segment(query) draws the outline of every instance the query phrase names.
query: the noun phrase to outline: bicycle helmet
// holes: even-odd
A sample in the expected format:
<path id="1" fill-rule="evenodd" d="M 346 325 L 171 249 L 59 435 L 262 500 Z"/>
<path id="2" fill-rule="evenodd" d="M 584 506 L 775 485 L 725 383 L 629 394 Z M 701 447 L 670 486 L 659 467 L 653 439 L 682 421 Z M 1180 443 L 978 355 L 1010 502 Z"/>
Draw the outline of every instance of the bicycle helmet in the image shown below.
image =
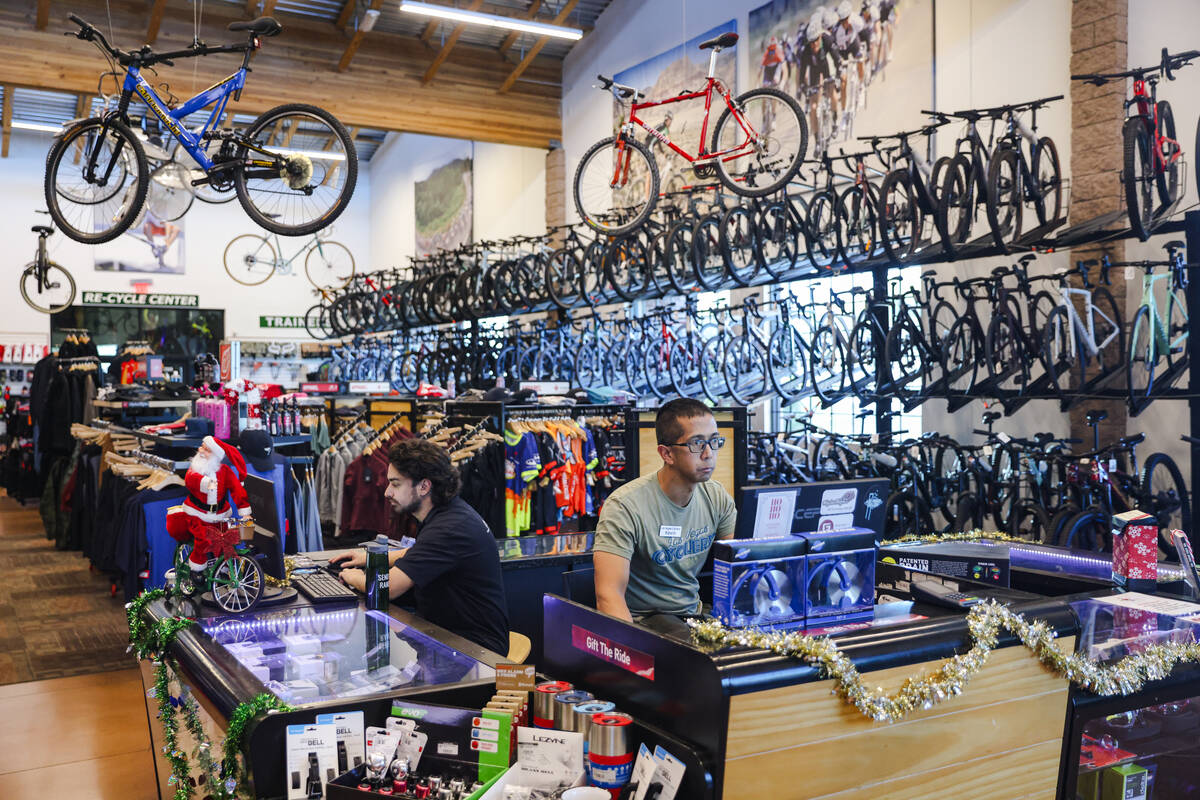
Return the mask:
<path id="1" fill-rule="evenodd" d="M 848 0 L 842 0 L 838 6 L 836 12 L 839 20 L 844 20 L 850 17 L 853 12 L 851 4 Z"/>
<path id="2" fill-rule="evenodd" d="M 808 42 L 811 43 L 819 41 L 824 33 L 824 29 L 821 23 L 813 21 L 806 27 L 806 37 Z"/>
<path id="3" fill-rule="evenodd" d="M 824 24 L 827 29 L 831 29 L 838 24 L 839 18 L 836 10 L 826 8 L 824 11 Z"/>

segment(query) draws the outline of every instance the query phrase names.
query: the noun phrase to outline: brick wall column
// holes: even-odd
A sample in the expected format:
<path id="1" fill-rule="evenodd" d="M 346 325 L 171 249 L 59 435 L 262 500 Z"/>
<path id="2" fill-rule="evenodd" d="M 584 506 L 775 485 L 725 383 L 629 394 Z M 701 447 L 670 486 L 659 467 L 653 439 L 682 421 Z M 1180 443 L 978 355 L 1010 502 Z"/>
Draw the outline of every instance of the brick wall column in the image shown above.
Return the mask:
<path id="1" fill-rule="evenodd" d="M 1121 208 L 1123 203 L 1119 173 L 1122 162 L 1122 143 L 1121 128 L 1124 117 L 1125 82 L 1113 82 L 1100 87 L 1073 81 L 1071 85 L 1071 189 L 1070 224 L 1074 225 Z M 1070 70 L 1071 74 L 1121 71 L 1128 68 L 1128 0 L 1073 0 L 1071 22 L 1071 49 Z M 1077 447 L 1091 448 L 1091 431 L 1084 422 L 1087 409 L 1104 408 L 1109 416 L 1100 426 L 1101 443 L 1126 436 L 1127 408 L 1121 400 L 1083 402 L 1070 412 L 1072 436 L 1083 438 L 1086 444 Z M 1125 250 L 1123 240 L 1071 250 L 1071 262 L 1096 258 L 1106 253 L 1114 260 L 1123 260 Z M 1118 269 L 1113 271 L 1111 290 L 1119 310 L 1124 314 L 1126 306 L 1125 282 Z M 1109 386 L 1123 387 L 1123 378 Z M 1094 268 L 1092 278 L 1098 280 L 1098 268 Z"/>
<path id="2" fill-rule="evenodd" d="M 567 198 L 565 151 L 560 147 L 556 147 L 548 151 L 545 161 L 546 224 L 548 228 L 565 224 L 566 220 Z M 559 237 L 555 237 L 556 244 Z"/>

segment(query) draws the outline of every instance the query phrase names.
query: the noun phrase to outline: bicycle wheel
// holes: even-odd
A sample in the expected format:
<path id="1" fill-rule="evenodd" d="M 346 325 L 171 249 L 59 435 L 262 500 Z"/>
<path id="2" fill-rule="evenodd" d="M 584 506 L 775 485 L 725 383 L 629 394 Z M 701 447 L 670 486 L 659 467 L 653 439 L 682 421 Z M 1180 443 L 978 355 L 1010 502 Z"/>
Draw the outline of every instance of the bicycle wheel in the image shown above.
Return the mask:
<path id="1" fill-rule="evenodd" d="M 1182 530 L 1190 535 L 1192 519 L 1189 494 L 1181 472 L 1176 463 L 1166 453 L 1153 453 L 1144 463 L 1141 484 L 1141 498 L 1137 508 L 1155 516 L 1159 530 L 1161 546 L 1168 552 L 1172 551 L 1171 530 Z"/>
<path id="2" fill-rule="evenodd" d="M 263 594 L 265 583 L 262 568 L 254 558 L 244 555 L 238 555 L 221 561 L 214 573 L 212 581 L 212 597 L 217 606 L 228 613 L 243 613 L 256 607 Z"/>
<path id="3" fill-rule="evenodd" d="M 329 319 L 328 307 L 318 302 L 307 310 L 304 319 L 304 326 L 310 337 L 319 340 L 325 340 L 333 337 L 333 331 Z"/>
<path id="4" fill-rule="evenodd" d="M 949 302 L 942 300 L 937 303 L 929 319 L 930 329 L 928 343 L 934 357 L 939 359 L 945 341 L 954 323 L 959 318 L 959 311 Z"/>
<path id="5" fill-rule="evenodd" d="M 671 388 L 675 395 L 685 397 L 693 396 L 700 387 L 700 354 L 697 349 L 697 343 L 689 337 L 688 339 L 677 339 L 672 342 L 668 357 L 668 369 Z"/>
<path id="6" fill-rule="evenodd" d="M 188 170 L 175 161 L 167 161 L 160 164 L 152 170 L 146 201 L 146 209 L 161 221 L 175 221 L 184 216 L 191 207 L 195 199 L 195 195 L 190 184 L 191 176 Z"/>
<path id="7" fill-rule="evenodd" d="M 724 351 L 725 347 L 724 334 L 718 333 L 707 340 L 701 350 L 699 366 L 699 374 L 702 393 L 713 405 L 719 405 L 726 396 L 726 385 L 723 373 Z"/>
<path id="8" fill-rule="evenodd" d="M 1149 306 L 1141 306 L 1136 313 L 1131 328 L 1126 367 L 1127 384 L 1130 407 L 1136 412 L 1140 403 L 1150 395 L 1153 386 L 1158 356 Z"/>
<path id="9" fill-rule="evenodd" d="M 1156 185 L 1161 205 L 1165 207 L 1171 204 L 1177 196 L 1179 185 L 1179 160 L 1168 162 L 1172 154 L 1178 149 L 1178 144 L 1167 144 L 1171 152 L 1161 154 L 1164 164 L 1162 170 L 1156 169 Z M 1158 135 L 1172 142 L 1176 142 L 1176 128 L 1172 110 L 1169 101 L 1161 100 L 1157 102 L 1158 120 Z"/>
<path id="10" fill-rule="evenodd" d="M 846 379 L 845 358 L 844 349 L 835 330 L 826 324 L 815 330 L 810 345 L 810 382 L 816 395 L 828 405 L 843 396 Z"/>
<path id="11" fill-rule="evenodd" d="M 224 252 L 224 265 L 226 273 L 237 282 L 249 286 L 258 285 L 266 281 L 274 274 L 277 263 L 277 255 L 273 246 L 267 238 L 254 234 L 242 234 L 230 241 Z"/>
<path id="12" fill-rule="evenodd" d="M 885 340 L 874 321 L 860 320 L 851 331 L 849 348 L 853 362 L 848 375 L 851 391 L 863 402 L 874 399 L 877 393 L 886 390 L 890 383 L 890 376 L 885 374 L 888 369 L 888 365 L 880 363 L 878 356 L 885 344 Z"/>
<path id="13" fill-rule="evenodd" d="M 1127 358 L 1124 330 L 1121 312 L 1110 291 L 1103 287 L 1097 287 L 1092 292 L 1092 302 L 1094 309 L 1092 322 L 1094 338 L 1098 348 L 1095 358 L 1100 374 L 1107 374 L 1120 368 Z M 1085 367 L 1081 366 L 1081 385 L 1087 377 L 1082 371 Z M 1086 365 L 1088 359 L 1081 359 L 1081 365 Z"/>
<path id="14" fill-rule="evenodd" d="M 628 302 L 639 299 L 647 288 L 649 267 L 647 261 L 646 248 L 637 235 L 633 234 L 612 241 L 605 252 L 603 263 L 604 273 L 608 282 L 618 297 Z"/>
<path id="15" fill-rule="evenodd" d="M 921 214 L 908 171 L 902 168 L 891 171 L 885 178 L 880 191 L 879 233 L 884 249 L 893 261 L 902 262 L 911 256 L 918 242 L 921 225 Z"/>
<path id="16" fill-rule="evenodd" d="M 608 137 L 594 144 L 583 156 L 574 176 L 573 187 L 576 208 L 583 222 L 597 232 L 608 235 L 627 233 L 642 224 L 650 215 L 657 201 L 660 181 L 657 165 L 651 153 L 641 144 L 631 139 Z"/>
<path id="17" fill-rule="evenodd" d="M 351 252 L 345 245 L 335 241 L 324 241 L 316 239 L 305 257 L 305 275 L 314 287 L 338 290 L 348 285 L 355 273 L 355 261 Z"/>
<path id="18" fill-rule="evenodd" d="M 552 302 L 561 309 L 569 309 L 580 303 L 579 278 L 580 262 L 578 256 L 572 251 L 564 247 L 554 251 L 547 260 L 544 269 L 544 284 L 546 292 Z"/>
<path id="19" fill-rule="evenodd" d="M 180 595 L 189 596 L 194 594 L 197 587 L 195 579 L 197 574 L 190 568 L 190 556 L 193 545 L 187 542 L 178 544 L 174 551 L 172 562 L 172 568 L 174 569 L 176 593 Z"/>
<path id="20" fill-rule="evenodd" d="M 1062 529 L 1060 545 L 1064 547 L 1097 551 L 1111 550 L 1110 540 L 1111 536 L 1111 517 L 1100 506 L 1093 506 L 1078 513 L 1065 524 Z"/>
<path id="21" fill-rule="evenodd" d="M 989 324 L 986 342 L 987 365 L 993 389 L 1006 393 L 1021 393 L 1028 382 L 1028 358 L 1021 341 L 1022 333 L 1016 320 L 1007 310 L 1000 308 Z"/>
<path id="22" fill-rule="evenodd" d="M 1059 219 L 1062 208 L 1062 181 L 1061 168 L 1056 146 L 1051 137 L 1041 137 L 1033 154 L 1033 162 L 1030 166 L 1034 183 L 1033 187 L 1028 187 L 1032 196 L 1036 214 L 1040 225 Z"/>
<path id="23" fill-rule="evenodd" d="M 115 119 L 88 118 L 75 125 L 55 140 L 48 154 L 44 185 L 48 209 L 58 228 L 71 239 L 87 244 L 97 244 L 113 240 L 129 228 L 142 212 L 149 184 L 149 170 L 142 145 L 125 124 Z"/>
<path id="24" fill-rule="evenodd" d="M 877 235 L 877 211 L 878 199 L 874 194 L 873 189 L 868 183 L 865 189 L 853 185 L 842 194 L 839 203 L 839 213 L 843 221 L 840 229 L 844 236 L 841 246 L 842 251 L 848 261 L 866 260 L 876 255 L 879 249 L 879 239 Z"/>
<path id="25" fill-rule="evenodd" d="M 72 275 L 62 267 L 54 262 L 47 262 L 45 275 L 39 277 L 36 263 L 31 263 L 25 268 L 20 281 L 20 289 L 22 297 L 31 308 L 42 313 L 55 314 L 64 310 L 71 305 L 76 295 L 76 285 Z"/>
<path id="26" fill-rule="evenodd" d="M 1072 323 L 1065 308 L 1057 306 L 1049 315 L 1041 333 L 1041 363 L 1056 394 L 1063 394 L 1071 389 L 1070 373 L 1076 364 L 1082 361 L 1077 342 L 1073 342 L 1071 327 Z"/>
<path id="27" fill-rule="evenodd" d="M 800 168 L 806 152 L 808 133 L 804 113 L 793 98 L 781 91 L 770 88 L 760 88 L 743 93 L 732 102 L 739 113 L 736 117 L 727 106 L 714 126 L 710 152 L 730 154 L 711 161 L 721 182 L 734 192 L 744 196 L 759 197 L 773 193 L 787 184 Z"/>
<path id="28" fill-rule="evenodd" d="M 1123 125 L 1123 182 L 1129 222 L 1133 233 L 1142 241 L 1148 240 L 1152 227 L 1156 178 L 1150 137 L 1144 120 L 1140 117 L 1130 117 Z"/>
<path id="29" fill-rule="evenodd" d="M 720 243 L 721 213 L 714 212 L 705 216 L 697 223 L 692 236 L 692 261 L 693 273 L 697 283 L 706 290 L 711 291 L 719 289 L 725 281 L 726 271 Z"/>
<path id="30" fill-rule="evenodd" d="M 747 335 L 736 337 L 725 349 L 722 366 L 722 371 L 730 397 L 738 404 L 744 406 L 752 404 L 765 393 L 767 369 L 763 351 L 759 344 Z"/>
<path id="31" fill-rule="evenodd" d="M 266 230 L 290 237 L 311 234 L 328 226 L 345 210 L 355 189 L 358 169 L 358 154 L 346 128 L 329 112 L 311 105 L 289 104 L 267 110 L 250 124 L 242 138 L 273 157 L 266 161 L 263 153 L 243 146 L 238 148 L 238 158 L 245 161 L 233 172 L 234 186 L 240 204 L 251 219 Z"/>
<path id="32" fill-rule="evenodd" d="M 1008 519 L 1007 530 L 1010 536 L 1036 542 L 1051 543 L 1048 538 L 1051 528 L 1051 522 L 1048 514 L 1036 501 L 1029 499 L 1023 499 L 1014 504 L 1012 512 Z"/>
<path id="33" fill-rule="evenodd" d="M 799 257 L 799 229 L 784 203 L 777 202 L 768 206 L 757 219 L 757 237 L 760 247 L 763 267 L 772 278 L 780 278 L 794 269 Z"/>
<path id="34" fill-rule="evenodd" d="M 938 197 L 937 211 L 941 228 L 945 232 L 944 247 L 948 255 L 954 256 L 960 244 L 965 243 L 969 235 L 974 211 L 973 178 L 971 165 L 965 156 L 959 154 L 953 158 L 946 170 Z"/>
<path id="35" fill-rule="evenodd" d="M 928 369 L 925 357 L 925 349 L 920 341 L 920 333 L 906 321 L 889 329 L 885 345 L 886 357 L 891 373 L 891 383 L 893 391 L 900 397 L 907 400 L 922 396 L 925 390 Z"/>
<path id="36" fill-rule="evenodd" d="M 832 268 L 839 257 L 839 243 L 841 235 L 838 229 L 840 217 L 837 211 L 837 198 L 832 192 L 823 191 L 816 194 L 810 203 L 806 236 L 810 261 L 816 266 Z"/>
<path id="37" fill-rule="evenodd" d="M 974 390 L 978 367 L 983 355 L 983 345 L 968 317 L 960 317 L 950 329 L 942 348 L 941 361 L 947 395 L 970 395 Z"/>
<path id="38" fill-rule="evenodd" d="M 738 286 L 749 286 L 757 275 L 760 264 L 758 253 L 757 229 L 751 212 L 744 206 L 739 205 L 726 212 L 721 219 L 719 236 L 720 246 L 727 273 Z"/>
<path id="39" fill-rule="evenodd" d="M 1020 238 L 1023 189 L 1021 184 L 1020 161 L 1014 149 L 1002 149 L 993 154 L 988 171 L 986 213 L 995 243 L 1005 255 L 1010 252 L 1009 244 Z"/>
<path id="40" fill-rule="evenodd" d="M 666 248 L 666 274 L 671 287 L 680 294 L 685 294 L 697 286 L 692 265 L 693 222 L 685 220 L 673 224 L 667 235 Z"/>
<path id="41" fill-rule="evenodd" d="M 799 331 L 790 325 L 778 327 L 772 334 L 768 343 L 766 361 L 771 387 L 786 406 L 809 392 L 809 380 L 810 374 L 805 343 Z"/>

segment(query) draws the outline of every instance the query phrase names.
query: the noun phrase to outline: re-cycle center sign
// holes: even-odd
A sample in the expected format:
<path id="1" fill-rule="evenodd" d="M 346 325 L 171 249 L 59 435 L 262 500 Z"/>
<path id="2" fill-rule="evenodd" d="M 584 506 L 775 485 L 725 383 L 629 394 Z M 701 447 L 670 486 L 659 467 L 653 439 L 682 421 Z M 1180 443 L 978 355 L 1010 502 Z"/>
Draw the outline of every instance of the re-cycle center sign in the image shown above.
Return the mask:
<path id="1" fill-rule="evenodd" d="M 83 291 L 81 304 L 95 306 L 137 306 L 187 308 L 199 308 L 199 296 L 190 294 L 165 294 L 111 291 Z"/>

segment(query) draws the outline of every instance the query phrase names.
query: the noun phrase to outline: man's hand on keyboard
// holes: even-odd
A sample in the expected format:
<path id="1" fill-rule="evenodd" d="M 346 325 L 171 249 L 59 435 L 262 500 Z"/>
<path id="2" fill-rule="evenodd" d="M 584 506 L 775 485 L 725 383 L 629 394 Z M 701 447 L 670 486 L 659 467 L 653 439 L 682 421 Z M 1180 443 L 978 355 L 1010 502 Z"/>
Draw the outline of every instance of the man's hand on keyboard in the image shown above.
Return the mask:
<path id="1" fill-rule="evenodd" d="M 331 564 L 339 565 L 344 570 L 351 568 L 360 568 L 365 566 L 366 562 L 366 553 L 364 549 L 357 548 L 352 550 L 346 551 L 332 556 L 329 560 Z"/>
<path id="2" fill-rule="evenodd" d="M 354 568 L 345 568 L 340 572 L 339 576 L 343 583 L 355 590 L 365 593 L 365 574 L 362 569 Z"/>

